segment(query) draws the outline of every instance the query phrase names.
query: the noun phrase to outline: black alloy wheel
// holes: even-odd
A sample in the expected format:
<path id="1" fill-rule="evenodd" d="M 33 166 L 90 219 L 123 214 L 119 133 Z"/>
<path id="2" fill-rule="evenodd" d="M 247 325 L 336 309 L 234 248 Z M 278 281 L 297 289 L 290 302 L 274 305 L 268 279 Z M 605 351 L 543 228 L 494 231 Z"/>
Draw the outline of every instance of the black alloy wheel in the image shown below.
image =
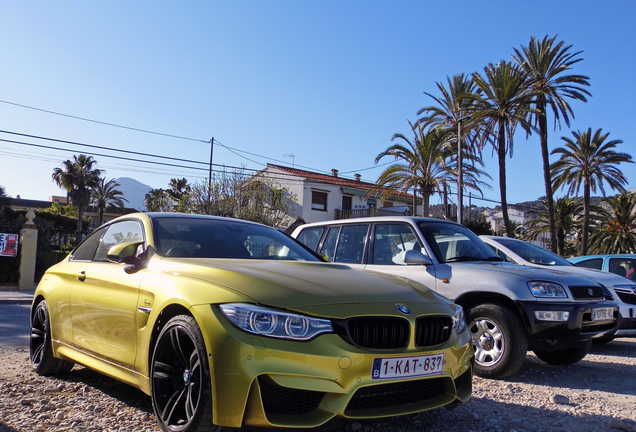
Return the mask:
<path id="1" fill-rule="evenodd" d="M 212 401 L 209 369 L 204 341 L 195 319 L 187 315 L 173 317 L 160 332 L 151 361 L 151 379 L 153 408 L 162 429 L 167 432 L 216 431 L 221 430 L 212 423 Z"/>
<path id="2" fill-rule="evenodd" d="M 73 362 L 63 360 L 54 357 L 51 342 L 50 322 L 47 301 L 41 300 L 32 312 L 31 321 L 30 350 L 30 360 L 34 371 L 40 375 L 46 376 L 69 372 L 74 366 Z"/>

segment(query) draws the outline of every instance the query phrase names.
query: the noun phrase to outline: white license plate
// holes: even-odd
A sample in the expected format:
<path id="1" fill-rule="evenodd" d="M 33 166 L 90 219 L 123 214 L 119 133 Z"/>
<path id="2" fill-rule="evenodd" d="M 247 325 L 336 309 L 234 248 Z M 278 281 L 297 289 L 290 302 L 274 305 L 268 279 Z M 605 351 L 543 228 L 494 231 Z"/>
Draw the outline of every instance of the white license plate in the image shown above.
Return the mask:
<path id="1" fill-rule="evenodd" d="M 440 374 L 443 370 L 444 360 L 444 353 L 439 353 L 427 355 L 402 357 L 378 358 L 374 359 L 372 371 L 372 379 L 390 379 L 414 377 Z"/>
<path id="2" fill-rule="evenodd" d="M 592 321 L 610 319 L 614 318 L 613 317 L 613 308 L 609 307 L 604 307 L 606 308 L 592 308 L 591 315 L 591 317 Z"/>

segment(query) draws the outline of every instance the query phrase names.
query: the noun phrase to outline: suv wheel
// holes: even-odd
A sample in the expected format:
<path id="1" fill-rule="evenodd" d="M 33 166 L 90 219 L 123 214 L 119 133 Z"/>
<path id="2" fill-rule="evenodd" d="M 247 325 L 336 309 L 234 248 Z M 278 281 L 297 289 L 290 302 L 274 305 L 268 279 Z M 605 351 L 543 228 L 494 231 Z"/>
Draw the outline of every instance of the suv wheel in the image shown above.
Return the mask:
<path id="1" fill-rule="evenodd" d="M 522 366 L 525 360 L 528 344 L 527 335 L 521 321 L 510 309 L 498 304 L 481 304 L 470 309 L 468 315 L 468 327 L 471 333 L 475 352 L 475 374 L 484 378 L 503 379 L 515 374 Z"/>

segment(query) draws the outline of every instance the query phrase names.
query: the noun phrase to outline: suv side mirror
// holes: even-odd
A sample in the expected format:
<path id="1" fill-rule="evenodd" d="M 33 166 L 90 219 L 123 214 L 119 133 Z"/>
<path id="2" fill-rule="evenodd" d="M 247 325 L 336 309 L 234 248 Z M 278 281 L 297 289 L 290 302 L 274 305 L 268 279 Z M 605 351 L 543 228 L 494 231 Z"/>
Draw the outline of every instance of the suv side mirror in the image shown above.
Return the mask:
<path id="1" fill-rule="evenodd" d="M 404 261 L 406 264 L 423 265 L 431 265 L 432 263 L 421 251 L 413 250 L 409 250 L 404 253 Z"/>

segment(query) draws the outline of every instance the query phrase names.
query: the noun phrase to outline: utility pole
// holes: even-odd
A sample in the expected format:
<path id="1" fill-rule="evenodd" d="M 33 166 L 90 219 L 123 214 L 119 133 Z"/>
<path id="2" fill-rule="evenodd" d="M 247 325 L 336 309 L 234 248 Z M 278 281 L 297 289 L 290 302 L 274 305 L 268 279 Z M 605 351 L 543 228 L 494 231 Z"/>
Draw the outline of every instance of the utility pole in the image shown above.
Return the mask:
<path id="1" fill-rule="evenodd" d="M 213 160 L 213 158 L 214 138 L 212 137 L 210 141 L 211 148 L 210 153 L 209 172 L 208 187 L 207 214 L 210 215 L 211 213 L 211 205 L 212 183 Z"/>

